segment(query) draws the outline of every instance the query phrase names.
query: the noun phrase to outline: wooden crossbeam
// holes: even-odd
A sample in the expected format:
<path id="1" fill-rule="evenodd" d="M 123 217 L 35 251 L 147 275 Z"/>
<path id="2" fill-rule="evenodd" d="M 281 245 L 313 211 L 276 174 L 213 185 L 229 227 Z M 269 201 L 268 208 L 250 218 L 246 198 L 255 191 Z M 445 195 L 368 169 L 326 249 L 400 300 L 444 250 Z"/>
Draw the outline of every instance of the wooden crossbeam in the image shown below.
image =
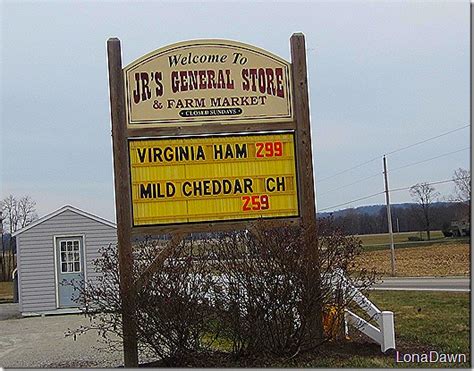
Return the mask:
<path id="1" fill-rule="evenodd" d="M 162 266 L 166 259 L 170 257 L 174 253 L 176 249 L 182 241 L 188 234 L 183 232 L 179 232 L 172 234 L 172 238 L 168 242 L 164 249 L 157 255 L 153 261 L 133 284 L 136 290 L 147 285 L 155 272 Z"/>

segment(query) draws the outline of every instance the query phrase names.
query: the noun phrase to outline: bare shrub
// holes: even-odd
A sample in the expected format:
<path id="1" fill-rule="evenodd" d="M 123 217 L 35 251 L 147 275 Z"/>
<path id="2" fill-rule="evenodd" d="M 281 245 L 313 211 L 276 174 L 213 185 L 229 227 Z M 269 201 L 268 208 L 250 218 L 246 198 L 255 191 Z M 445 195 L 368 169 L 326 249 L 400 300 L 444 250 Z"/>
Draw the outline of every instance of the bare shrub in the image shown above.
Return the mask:
<path id="1" fill-rule="evenodd" d="M 319 231 L 313 231 L 314 245 L 305 248 L 301 228 L 295 226 L 263 229 L 251 223 L 246 231 L 215 234 L 211 237 L 184 241 L 176 249 L 164 251 L 165 240 L 147 240 L 134 246 L 134 277 L 135 281 L 157 257 L 167 255 L 166 260 L 143 286 L 137 287 L 135 322 L 140 350 L 150 352 L 153 356 L 164 360 L 166 365 L 179 366 L 206 350 L 223 350 L 212 346 L 215 339 L 220 344 L 229 344 L 234 356 L 259 356 L 263 353 L 292 357 L 301 352 L 313 350 L 326 341 L 340 338 L 344 313 L 353 293 L 346 288 L 351 279 L 341 279 L 350 270 L 354 271 L 353 262 L 360 249 L 360 241 L 344 235 L 334 227 L 330 219 L 318 222 Z M 121 323 L 122 302 L 120 297 L 117 248 L 112 245 L 102 250 L 101 258 L 95 261 L 97 277 L 82 288 L 78 285 L 79 294 L 77 300 L 84 305 L 84 313 L 90 320 L 89 326 L 69 331 L 68 335 L 76 335 L 95 329 L 111 349 L 121 346 L 123 337 Z M 354 277 L 358 286 L 368 286 L 372 281 L 365 271 L 361 271 Z M 319 261 L 308 261 L 308 250 L 319 248 Z M 324 319 L 324 336 L 319 335 L 312 328 L 317 321 L 321 324 Z M 316 318 L 319 307 L 323 309 L 323 317 Z"/>
<path id="2" fill-rule="evenodd" d="M 298 339 L 297 335 L 301 327 L 295 311 L 302 293 L 297 290 L 301 287 L 298 265 L 299 258 L 298 249 L 298 238 L 279 239 L 274 237 L 283 237 L 269 231 L 259 230 L 258 234 L 254 232 L 229 233 L 215 241 L 216 249 L 214 263 L 215 272 L 219 277 L 221 285 L 214 288 L 215 306 L 220 313 L 225 333 L 231 341 L 234 353 L 238 354 L 253 353 L 259 351 L 287 351 L 296 348 Z M 292 233 L 289 229 L 284 232 Z"/>
<path id="3" fill-rule="evenodd" d="M 302 231 L 300 227 L 285 227 L 265 229 L 254 227 L 249 231 L 228 234 L 213 243 L 219 247 L 215 251 L 215 269 L 220 279 L 221 288 L 214 291 L 215 303 L 223 320 L 226 334 L 232 342 L 233 350 L 236 354 L 255 354 L 259 352 L 268 352 L 279 355 L 294 355 L 302 351 L 310 350 L 341 333 L 344 311 L 351 299 L 352 294 L 345 289 L 351 281 L 342 279 L 353 265 L 354 258 L 360 251 L 360 241 L 352 237 L 347 237 L 339 230 L 335 229 L 331 220 L 324 220 L 319 223 L 319 235 L 314 231 L 314 249 L 319 244 L 319 259 L 316 263 L 321 276 L 315 277 L 315 269 L 305 269 L 310 262 L 306 261 L 303 248 Z M 325 321 L 325 334 L 321 339 L 311 329 L 314 320 L 313 316 L 318 306 L 323 309 L 330 321 Z M 362 271 L 357 274 L 357 286 L 368 286 L 373 281 L 373 277 Z M 312 282 L 317 282 L 319 277 L 322 286 L 316 291 Z"/>
<path id="4" fill-rule="evenodd" d="M 172 366 L 186 359 L 186 357 L 209 347 L 213 338 L 206 335 L 212 331 L 213 317 L 208 305 L 208 292 L 213 279 L 208 270 L 206 259 L 193 259 L 189 252 L 192 248 L 193 241 L 182 242 L 173 252 L 160 269 L 156 271 L 146 285 L 137 289 L 135 322 L 140 349 L 157 357 L 168 360 Z M 75 336 L 91 330 L 96 330 L 109 349 L 120 349 L 123 337 L 121 322 L 122 304 L 119 289 L 118 253 L 115 244 L 101 250 L 101 257 L 94 262 L 97 278 L 83 288 L 79 285 L 74 285 L 79 292 L 75 301 L 85 304 L 83 311 L 90 321 L 89 326 L 69 331 L 66 335 Z M 151 263 L 157 255 L 163 253 L 163 241 L 149 239 L 133 247 L 135 259 L 134 270 L 134 280 L 138 279 L 140 275 Z"/>
<path id="5" fill-rule="evenodd" d="M 328 340 L 341 340 L 345 338 L 343 329 L 344 323 L 344 313 L 345 309 L 355 307 L 353 300 L 358 291 L 362 293 L 367 291 L 377 279 L 375 270 L 369 270 L 362 268 L 356 264 L 356 257 L 362 253 L 362 245 L 360 239 L 353 236 L 348 236 L 339 228 L 335 226 L 333 217 L 318 220 L 318 239 L 320 264 L 320 270 L 322 278 L 322 295 L 325 335 Z"/>

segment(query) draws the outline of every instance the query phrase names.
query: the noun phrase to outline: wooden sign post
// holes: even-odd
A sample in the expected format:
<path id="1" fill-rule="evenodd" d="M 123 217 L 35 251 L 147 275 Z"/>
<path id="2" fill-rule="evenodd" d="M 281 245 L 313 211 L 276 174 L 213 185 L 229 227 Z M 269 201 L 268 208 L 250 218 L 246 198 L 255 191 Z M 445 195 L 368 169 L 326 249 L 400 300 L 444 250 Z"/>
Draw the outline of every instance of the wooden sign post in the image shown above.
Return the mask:
<path id="1" fill-rule="evenodd" d="M 131 243 L 131 207 L 130 176 L 128 168 L 129 159 L 128 153 L 125 111 L 124 82 L 123 78 L 120 41 L 116 38 L 110 38 L 107 43 L 111 115 L 113 148 L 116 216 L 120 278 L 120 292 L 122 300 L 122 325 L 124 348 L 124 361 L 125 367 L 138 367 L 138 356 L 136 326 L 134 321 L 135 305 L 135 290 L 133 284 L 133 259 Z"/>
<path id="2" fill-rule="evenodd" d="M 297 154 L 299 181 L 301 223 L 304 236 L 307 276 L 314 278 L 311 293 L 317 297 L 320 297 L 320 283 L 319 259 L 318 241 L 315 237 L 317 233 L 313 170 L 309 102 L 305 39 L 303 33 L 296 33 L 291 36 L 290 44 L 292 64 L 293 82 L 297 144 Z M 322 306 L 315 308 L 311 331 L 316 338 L 322 339 Z"/>
<path id="3" fill-rule="evenodd" d="M 302 224 L 304 233 L 306 270 L 311 282 L 311 294 L 319 294 L 318 248 L 315 240 L 316 222 L 305 47 L 303 34 L 294 34 L 291 38 L 292 64 L 262 49 L 229 40 L 197 40 L 174 44 L 145 55 L 126 66 L 122 67 L 120 41 L 114 37 L 107 41 L 114 164 L 114 172 L 120 279 L 120 291 L 123 302 L 122 314 L 125 367 L 138 366 L 137 335 L 135 319 L 136 290 L 146 284 L 187 233 L 245 229 L 249 224 L 274 225 Z M 171 233 L 172 237 L 162 254 L 137 278 L 133 278 L 132 236 Z M 315 308 L 311 322 L 312 334 L 322 334 L 321 308 Z"/>

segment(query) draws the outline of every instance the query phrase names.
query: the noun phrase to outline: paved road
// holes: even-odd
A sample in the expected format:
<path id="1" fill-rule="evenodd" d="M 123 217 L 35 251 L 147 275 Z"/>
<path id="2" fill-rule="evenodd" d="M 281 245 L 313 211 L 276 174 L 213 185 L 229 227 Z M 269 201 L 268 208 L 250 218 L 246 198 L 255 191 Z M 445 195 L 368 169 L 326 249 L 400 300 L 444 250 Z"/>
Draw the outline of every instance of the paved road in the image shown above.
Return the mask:
<path id="1" fill-rule="evenodd" d="M 374 286 L 374 289 L 381 290 L 400 290 L 423 291 L 439 291 L 470 292 L 470 277 L 445 277 L 441 278 L 423 277 L 408 277 L 406 278 L 383 278 L 383 282 Z"/>

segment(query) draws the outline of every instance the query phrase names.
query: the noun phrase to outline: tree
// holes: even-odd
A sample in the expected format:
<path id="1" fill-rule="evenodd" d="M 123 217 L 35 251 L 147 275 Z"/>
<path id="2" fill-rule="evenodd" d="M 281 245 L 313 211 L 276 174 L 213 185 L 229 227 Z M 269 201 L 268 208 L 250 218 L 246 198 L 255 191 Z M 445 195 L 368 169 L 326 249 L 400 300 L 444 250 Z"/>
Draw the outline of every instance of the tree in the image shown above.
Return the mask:
<path id="1" fill-rule="evenodd" d="M 439 196 L 439 192 L 436 191 L 435 188 L 428 183 L 418 183 L 411 187 L 409 191 L 411 196 L 413 200 L 417 202 L 421 210 L 421 214 L 424 221 L 426 231 L 428 240 L 430 240 L 430 226 L 431 222 L 430 217 L 431 217 L 430 208 L 435 199 Z"/>
<path id="2" fill-rule="evenodd" d="M 459 168 L 454 171 L 453 180 L 455 184 L 455 201 L 467 203 L 470 202 L 471 196 L 471 179 L 469 170 Z"/>
<path id="3" fill-rule="evenodd" d="M 453 202 L 454 201 L 459 203 L 463 205 L 463 217 L 468 218 L 470 209 L 471 197 L 471 183 L 470 170 L 459 168 L 455 170 L 452 178 L 455 184 L 454 193 L 451 198 Z"/>
<path id="4" fill-rule="evenodd" d="M 18 198 L 10 194 L 9 196 L 0 201 L 0 207 L 2 222 L 2 256 L 0 268 L 1 270 L 1 274 L 0 279 L 6 281 L 11 280 L 13 270 L 16 266 L 15 257 L 15 239 L 11 237 L 12 234 L 18 230 L 26 226 L 38 218 L 35 207 L 36 203 L 29 195 Z M 3 241 L 3 237 L 5 230 L 10 236 L 8 242 L 5 247 Z"/>

